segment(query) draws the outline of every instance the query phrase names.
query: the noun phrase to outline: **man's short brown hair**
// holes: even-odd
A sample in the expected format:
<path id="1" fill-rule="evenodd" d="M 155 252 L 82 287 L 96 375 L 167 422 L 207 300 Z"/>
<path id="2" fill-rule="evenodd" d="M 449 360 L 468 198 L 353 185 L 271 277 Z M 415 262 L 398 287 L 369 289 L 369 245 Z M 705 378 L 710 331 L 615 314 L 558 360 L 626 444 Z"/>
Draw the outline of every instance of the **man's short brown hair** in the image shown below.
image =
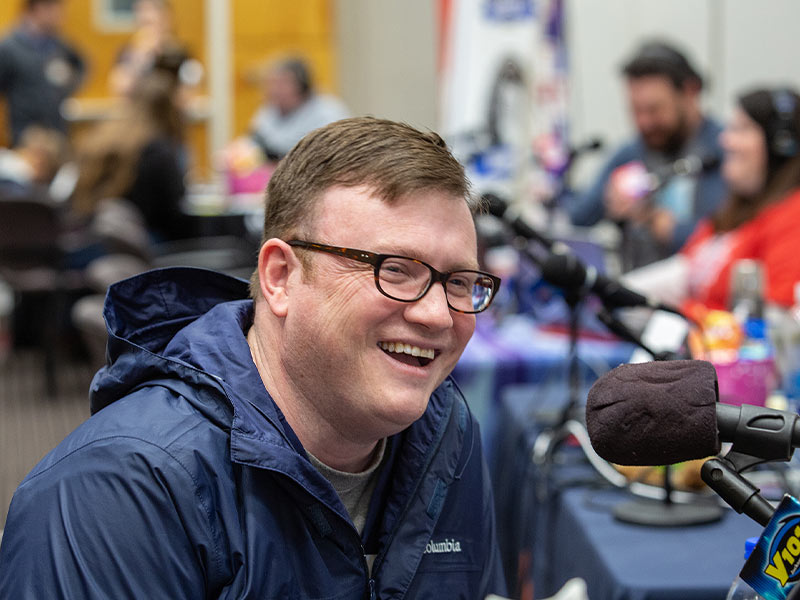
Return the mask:
<path id="1" fill-rule="evenodd" d="M 651 40 L 640 47 L 637 52 L 622 68 L 622 73 L 629 79 L 656 76 L 667 78 L 676 90 L 682 90 L 691 82 L 695 83 L 699 89 L 703 87 L 703 78 L 689 61 L 684 54 L 671 44 L 660 40 Z"/>
<path id="2" fill-rule="evenodd" d="M 328 189 L 338 186 L 348 187 L 367 186 L 378 198 L 390 203 L 409 194 L 425 190 L 441 192 L 463 198 L 474 212 L 478 207 L 471 194 L 463 166 L 452 155 L 443 139 L 435 132 L 422 132 L 406 124 L 372 117 L 358 117 L 338 121 L 309 133 L 282 159 L 272 176 L 266 189 L 264 226 L 262 242 L 272 238 L 289 239 L 311 236 L 316 208 L 321 197 Z M 259 293 L 257 270 L 251 279 L 251 295 L 255 298 Z"/>

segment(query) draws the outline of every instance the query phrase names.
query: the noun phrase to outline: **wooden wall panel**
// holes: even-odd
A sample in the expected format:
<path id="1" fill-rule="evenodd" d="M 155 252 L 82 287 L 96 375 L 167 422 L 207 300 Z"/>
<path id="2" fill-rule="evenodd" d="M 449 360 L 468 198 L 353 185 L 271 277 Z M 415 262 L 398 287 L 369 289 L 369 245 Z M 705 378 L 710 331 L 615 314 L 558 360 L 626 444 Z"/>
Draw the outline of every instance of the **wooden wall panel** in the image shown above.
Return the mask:
<path id="1" fill-rule="evenodd" d="M 82 49 L 90 64 L 89 76 L 78 96 L 89 98 L 105 97 L 109 95 L 108 80 L 109 72 L 120 49 L 131 35 L 131 30 L 107 29 L 100 24 L 95 13 L 99 0 L 65 0 L 66 10 L 64 28 L 64 35 Z M 185 43 L 192 54 L 202 62 L 206 62 L 204 53 L 205 39 L 204 4 L 197 0 L 172 0 L 174 26 L 178 39 Z"/>
<path id="2" fill-rule="evenodd" d="M 308 60 L 317 86 L 321 91 L 336 92 L 335 57 L 333 30 L 332 0 L 229 0 L 231 32 L 230 64 L 232 71 L 232 137 L 246 132 L 250 120 L 263 98 L 259 75 L 271 59 L 286 55 L 299 55 Z M 82 51 L 89 64 L 89 75 L 77 96 L 83 108 L 97 107 L 101 110 L 111 102 L 108 84 L 108 77 L 118 51 L 130 36 L 130 31 L 104 29 L 94 14 L 99 0 L 65 0 L 64 35 Z M 172 0 L 176 34 L 189 48 L 193 55 L 205 65 L 209 64 L 205 41 L 205 2 L 201 0 Z M 197 165 L 195 177 L 204 180 L 210 176 L 210 162 L 206 121 L 193 123 L 189 133 L 192 155 Z M 19 13 L 22 0 L 0 0 L 0 30 L 11 26 Z M 75 128 L 78 135 L 87 128 L 85 122 Z"/>
<path id="3" fill-rule="evenodd" d="M 0 3 L 0 30 L 4 31 L 13 23 L 20 11 L 20 7 L 22 6 L 22 0 L 7 0 Z"/>
<path id="4" fill-rule="evenodd" d="M 270 60 L 290 54 L 304 57 L 309 62 L 317 88 L 324 91 L 335 91 L 335 56 L 332 31 L 333 23 L 330 0 L 304 0 L 300 2 L 288 2 L 284 0 L 235 0 L 231 2 L 232 46 L 232 74 L 234 99 L 233 134 L 238 135 L 246 132 L 251 118 L 264 98 L 259 78 Z"/>
<path id="5" fill-rule="evenodd" d="M 21 9 L 22 4 L 22 0 L 5 0 L 0 3 L 0 35 L 5 36 L 14 23 Z M 0 147 L 7 147 L 10 143 L 10 135 L 7 126 L 7 116 L 5 100 L 0 97 Z"/>

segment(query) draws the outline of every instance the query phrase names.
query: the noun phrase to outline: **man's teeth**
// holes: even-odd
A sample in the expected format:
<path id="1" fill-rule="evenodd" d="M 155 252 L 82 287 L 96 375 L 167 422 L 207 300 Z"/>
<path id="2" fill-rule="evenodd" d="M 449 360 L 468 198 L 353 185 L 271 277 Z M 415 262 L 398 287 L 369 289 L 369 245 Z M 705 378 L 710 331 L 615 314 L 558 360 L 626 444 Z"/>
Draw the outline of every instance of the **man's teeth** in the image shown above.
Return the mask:
<path id="1" fill-rule="evenodd" d="M 434 349 L 425 349 L 407 344 L 391 342 L 380 342 L 379 346 L 385 351 L 397 353 L 404 353 L 412 356 L 433 359 L 434 357 Z"/>

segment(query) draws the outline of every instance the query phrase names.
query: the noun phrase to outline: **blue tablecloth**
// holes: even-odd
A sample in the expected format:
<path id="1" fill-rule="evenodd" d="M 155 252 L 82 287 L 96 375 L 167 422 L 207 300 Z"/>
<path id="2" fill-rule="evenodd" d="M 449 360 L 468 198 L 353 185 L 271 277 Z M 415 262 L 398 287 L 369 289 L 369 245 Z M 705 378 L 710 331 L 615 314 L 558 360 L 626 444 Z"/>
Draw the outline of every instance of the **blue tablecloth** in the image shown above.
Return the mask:
<path id="1" fill-rule="evenodd" d="M 534 550 L 533 563 L 537 597 L 547 595 L 571 577 L 580 576 L 586 581 L 591 600 L 724 600 L 729 587 L 744 563 L 743 555 L 745 538 L 761 534 L 761 527 L 747 517 L 728 510 L 720 522 L 696 526 L 656 528 L 625 524 L 614 519 L 611 511 L 616 504 L 626 499 L 626 493 L 616 490 L 597 490 L 574 488 L 562 492 L 554 501 L 548 524 L 552 529 L 552 547 Z"/>

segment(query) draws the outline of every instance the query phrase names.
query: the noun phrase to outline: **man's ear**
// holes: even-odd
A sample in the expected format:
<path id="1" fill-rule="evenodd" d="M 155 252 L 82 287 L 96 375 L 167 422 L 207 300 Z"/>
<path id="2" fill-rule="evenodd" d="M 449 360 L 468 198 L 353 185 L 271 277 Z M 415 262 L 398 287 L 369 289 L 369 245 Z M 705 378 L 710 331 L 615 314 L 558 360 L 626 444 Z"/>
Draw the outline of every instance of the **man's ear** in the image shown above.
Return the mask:
<path id="1" fill-rule="evenodd" d="M 682 90 L 689 96 L 694 98 L 699 97 L 702 91 L 702 85 L 700 81 L 695 79 L 689 79 L 683 83 Z"/>
<path id="2" fill-rule="evenodd" d="M 278 317 L 285 317 L 288 310 L 289 291 L 291 275 L 302 267 L 292 251 L 291 247 L 280 239 L 274 238 L 265 242 L 260 249 L 258 259 L 258 269 L 261 294 L 266 301 L 274 315 Z"/>

